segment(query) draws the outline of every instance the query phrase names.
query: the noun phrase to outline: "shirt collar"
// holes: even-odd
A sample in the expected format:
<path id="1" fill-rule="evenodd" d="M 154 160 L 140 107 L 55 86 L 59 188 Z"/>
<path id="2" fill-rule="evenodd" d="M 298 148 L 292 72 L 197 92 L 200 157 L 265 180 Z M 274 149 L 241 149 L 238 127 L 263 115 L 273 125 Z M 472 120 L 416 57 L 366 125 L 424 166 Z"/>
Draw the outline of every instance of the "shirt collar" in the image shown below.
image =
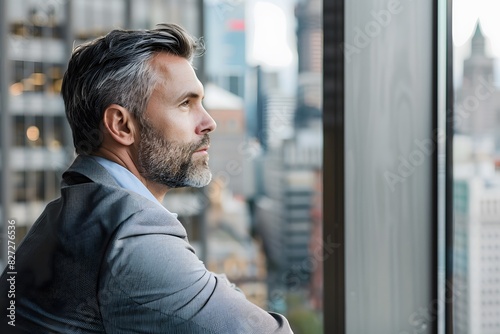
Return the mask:
<path id="1" fill-rule="evenodd" d="M 168 211 L 156 198 L 142 182 L 132 173 L 124 167 L 110 160 L 97 156 L 91 156 L 92 158 L 108 171 L 108 172 L 113 178 L 119 186 L 127 190 L 132 191 L 156 203 L 160 206 L 165 210 Z M 177 214 L 172 213 L 173 215 L 177 217 Z"/>

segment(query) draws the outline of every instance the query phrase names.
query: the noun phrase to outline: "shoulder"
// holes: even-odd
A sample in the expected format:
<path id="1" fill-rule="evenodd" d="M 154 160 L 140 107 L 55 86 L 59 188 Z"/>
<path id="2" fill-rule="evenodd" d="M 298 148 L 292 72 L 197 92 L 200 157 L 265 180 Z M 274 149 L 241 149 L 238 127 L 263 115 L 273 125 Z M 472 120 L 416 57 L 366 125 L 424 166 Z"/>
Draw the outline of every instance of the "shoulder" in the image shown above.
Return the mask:
<path id="1" fill-rule="evenodd" d="M 187 239 L 187 234 L 185 229 L 178 219 L 174 215 L 158 204 L 146 199 L 139 195 L 134 194 L 133 197 L 140 197 L 141 204 L 139 210 L 134 210 L 133 214 L 124 222 L 118 231 L 115 239 L 121 239 L 135 236 L 146 235 L 167 235 L 183 239 Z"/>
<path id="2" fill-rule="evenodd" d="M 171 304 L 181 300 L 190 300 L 204 291 L 201 295 L 209 294 L 210 288 L 215 286 L 215 279 L 206 269 L 203 263 L 197 256 L 194 249 L 189 243 L 184 228 L 177 219 L 161 208 L 148 207 L 137 212 L 122 224 L 110 242 L 101 267 L 101 289 L 107 292 L 115 301 L 120 300 L 122 305 L 129 303 L 148 304 L 150 308 L 158 310 L 171 310 Z"/>

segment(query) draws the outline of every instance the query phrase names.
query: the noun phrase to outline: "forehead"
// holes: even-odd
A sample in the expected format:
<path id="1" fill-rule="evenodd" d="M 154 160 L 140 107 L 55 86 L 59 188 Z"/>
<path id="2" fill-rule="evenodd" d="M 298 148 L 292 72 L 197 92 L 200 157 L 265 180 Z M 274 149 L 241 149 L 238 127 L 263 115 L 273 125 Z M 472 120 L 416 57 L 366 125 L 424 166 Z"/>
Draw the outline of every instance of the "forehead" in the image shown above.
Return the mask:
<path id="1" fill-rule="evenodd" d="M 202 97 L 204 93 L 202 84 L 197 77 L 191 63 L 185 58 L 165 53 L 159 53 L 152 58 L 151 63 L 156 80 L 156 85 L 153 90 L 151 97 L 152 100 L 158 100 L 166 104 L 176 104 L 181 100 L 189 96 L 195 96 Z"/>
<path id="2" fill-rule="evenodd" d="M 183 81 L 198 81 L 197 77 L 191 64 L 188 60 L 182 57 L 162 52 L 155 55 L 151 60 L 151 65 L 157 78 L 159 82 L 169 83 Z"/>

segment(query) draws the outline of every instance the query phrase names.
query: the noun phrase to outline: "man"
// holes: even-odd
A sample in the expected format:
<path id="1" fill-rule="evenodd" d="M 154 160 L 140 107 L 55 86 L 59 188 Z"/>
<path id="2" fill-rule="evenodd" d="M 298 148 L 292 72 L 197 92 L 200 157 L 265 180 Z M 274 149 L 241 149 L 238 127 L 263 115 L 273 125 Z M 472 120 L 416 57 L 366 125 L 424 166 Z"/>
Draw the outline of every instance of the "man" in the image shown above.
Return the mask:
<path id="1" fill-rule="evenodd" d="M 246 300 L 243 294 L 223 277 L 207 271 L 188 242 L 185 230 L 177 218 L 160 204 L 169 189 L 188 186 L 199 187 L 207 185 L 212 177 L 208 165 L 209 133 L 217 128 L 214 121 L 202 106 L 203 88 L 190 63 L 197 50 L 197 42 L 177 25 L 166 24 L 149 31 L 114 31 L 103 37 L 75 48 L 63 80 L 62 92 L 78 158 L 63 175 L 61 197 L 49 204 L 16 252 L 15 298 L 5 298 L 10 288 L 9 270 L 5 270 L 0 280 L 1 307 L 4 312 L 0 333 L 292 333 L 287 321 L 282 315 L 266 312 Z M 13 299 L 15 307 L 13 327 L 10 305 Z"/>

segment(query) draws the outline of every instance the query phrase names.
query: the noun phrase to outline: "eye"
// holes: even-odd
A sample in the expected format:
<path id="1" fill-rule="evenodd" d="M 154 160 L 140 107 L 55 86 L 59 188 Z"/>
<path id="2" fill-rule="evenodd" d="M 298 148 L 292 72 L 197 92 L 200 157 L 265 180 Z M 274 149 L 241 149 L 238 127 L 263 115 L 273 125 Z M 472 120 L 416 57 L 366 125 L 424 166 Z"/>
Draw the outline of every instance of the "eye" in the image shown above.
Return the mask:
<path id="1" fill-rule="evenodd" d="M 182 107 L 187 107 L 189 105 L 190 101 L 188 100 L 183 101 L 180 105 Z"/>

